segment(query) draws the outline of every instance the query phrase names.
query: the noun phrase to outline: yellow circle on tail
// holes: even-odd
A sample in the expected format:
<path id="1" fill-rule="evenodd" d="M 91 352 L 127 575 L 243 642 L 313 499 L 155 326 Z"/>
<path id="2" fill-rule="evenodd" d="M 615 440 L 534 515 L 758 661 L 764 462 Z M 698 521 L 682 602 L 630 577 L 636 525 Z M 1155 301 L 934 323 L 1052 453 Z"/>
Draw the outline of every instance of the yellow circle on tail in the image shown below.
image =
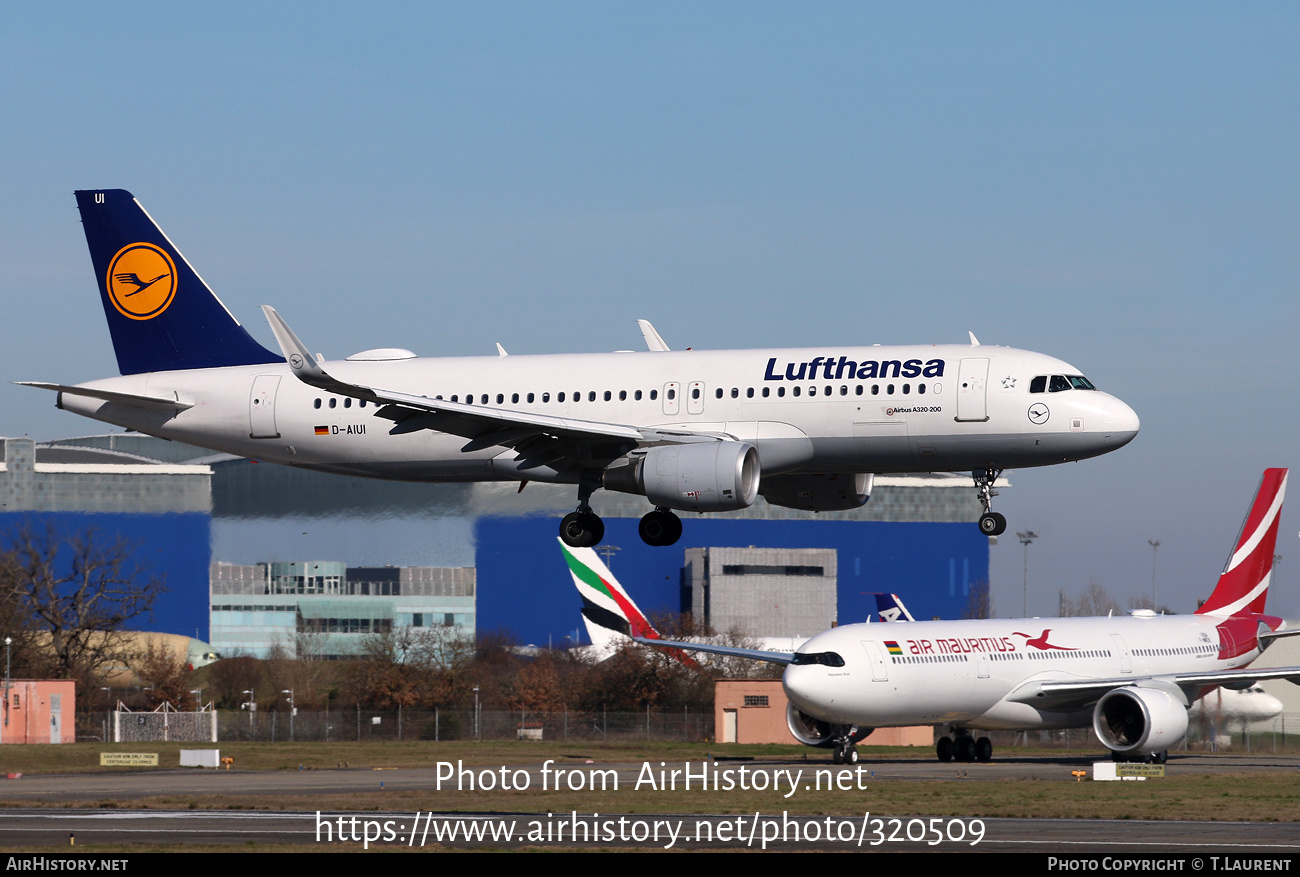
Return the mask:
<path id="1" fill-rule="evenodd" d="M 173 300 L 177 285 L 175 264 L 166 252 L 153 244 L 138 242 L 123 247 L 112 259 L 107 273 L 106 286 L 114 307 L 126 317 L 136 320 L 149 320 L 164 312 Z"/>

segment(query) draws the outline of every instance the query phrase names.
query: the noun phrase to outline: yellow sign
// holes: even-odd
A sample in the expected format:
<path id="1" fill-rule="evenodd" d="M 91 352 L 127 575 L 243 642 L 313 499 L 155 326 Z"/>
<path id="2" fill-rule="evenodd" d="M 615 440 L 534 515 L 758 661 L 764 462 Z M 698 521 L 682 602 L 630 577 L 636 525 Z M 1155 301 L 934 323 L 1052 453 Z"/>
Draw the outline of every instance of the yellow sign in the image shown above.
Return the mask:
<path id="1" fill-rule="evenodd" d="M 1165 765 L 1161 764 L 1129 763 L 1121 763 L 1116 765 L 1116 776 L 1121 777 L 1138 777 L 1165 778 Z"/>
<path id="2" fill-rule="evenodd" d="M 164 312 L 173 300 L 177 284 L 175 266 L 170 256 L 162 249 L 152 244 L 140 242 L 124 246 L 113 258 L 107 271 L 106 286 L 115 308 L 126 317 L 136 320 L 149 320 Z"/>
<path id="3" fill-rule="evenodd" d="M 154 767 L 159 766 L 159 755 L 155 753 L 130 753 L 100 752 L 100 766 Z"/>

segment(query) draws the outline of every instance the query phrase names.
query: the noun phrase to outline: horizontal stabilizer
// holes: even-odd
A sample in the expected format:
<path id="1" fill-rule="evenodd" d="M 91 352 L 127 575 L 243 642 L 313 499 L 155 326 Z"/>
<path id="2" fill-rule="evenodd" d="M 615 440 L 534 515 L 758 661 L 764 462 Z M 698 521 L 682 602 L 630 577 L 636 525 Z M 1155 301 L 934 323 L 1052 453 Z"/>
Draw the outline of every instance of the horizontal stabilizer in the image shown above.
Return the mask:
<path id="1" fill-rule="evenodd" d="M 158 397 L 126 393 L 86 387 L 39 382 L 14 382 L 18 385 L 28 386 L 67 394 L 99 399 L 119 404 L 152 409 L 186 410 L 193 407 L 194 403 L 182 401 L 176 398 Z"/>

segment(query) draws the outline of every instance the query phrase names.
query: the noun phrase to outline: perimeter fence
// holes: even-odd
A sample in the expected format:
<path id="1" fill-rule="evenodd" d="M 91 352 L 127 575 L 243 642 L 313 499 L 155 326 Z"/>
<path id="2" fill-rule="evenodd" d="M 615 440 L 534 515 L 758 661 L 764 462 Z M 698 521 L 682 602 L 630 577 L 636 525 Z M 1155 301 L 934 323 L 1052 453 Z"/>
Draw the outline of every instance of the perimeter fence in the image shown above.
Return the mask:
<path id="1" fill-rule="evenodd" d="M 219 738 L 223 741 L 335 741 L 342 742 L 490 740 L 574 740 L 581 741 L 636 740 L 697 742 L 712 739 L 714 728 L 713 714 L 690 710 L 621 712 L 567 710 L 550 712 L 492 710 L 434 709 L 375 710 L 355 707 L 328 711 L 298 711 L 296 716 L 287 711 L 222 711 L 219 718 Z"/>

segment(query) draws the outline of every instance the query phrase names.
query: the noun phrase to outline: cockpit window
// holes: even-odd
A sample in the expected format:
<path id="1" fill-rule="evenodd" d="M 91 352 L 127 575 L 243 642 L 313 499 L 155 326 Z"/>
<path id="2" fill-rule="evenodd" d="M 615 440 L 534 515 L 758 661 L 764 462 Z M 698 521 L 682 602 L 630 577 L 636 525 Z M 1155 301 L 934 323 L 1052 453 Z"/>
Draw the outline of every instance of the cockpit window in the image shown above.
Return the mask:
<path id="1" fill-rule="evenodd" d="M 1048 392 L 1054 393 L 1072 389 L 1089 390 L 1097 389 L 1086 377 L 1079 375 L 1051 375 L 1050 384 L 1046 388 Z M 1049 380 L 1048 376 L 1036 376 L 1031 380 L 1030 393 L 1044 393 L 1044 386 Z"/>
<path id="2" fill-rule="evenodd" d="M 818 664 L 833 667 L 845 667 L 845 662 L 841 655 L 835 652 L 801 653 L 796 652 L 791 662 L 794 665 L 809 665 Z"/>

